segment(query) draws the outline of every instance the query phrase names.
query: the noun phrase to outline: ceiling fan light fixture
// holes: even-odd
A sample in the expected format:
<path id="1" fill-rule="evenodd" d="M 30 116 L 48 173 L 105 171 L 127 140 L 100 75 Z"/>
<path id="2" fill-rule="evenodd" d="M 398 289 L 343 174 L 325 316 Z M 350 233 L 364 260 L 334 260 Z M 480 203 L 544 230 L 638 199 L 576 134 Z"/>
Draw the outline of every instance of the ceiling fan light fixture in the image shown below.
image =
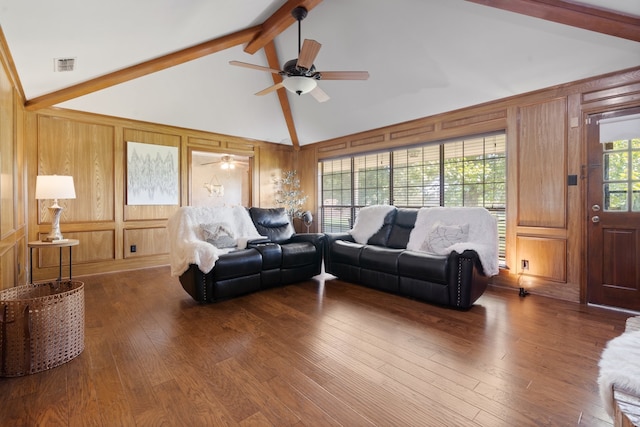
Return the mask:
<path id="1" fill-rule="evenodd" d="M 293 76 L 283 79 L 283 85 L 284 87 L 291 92 L 299 95 L 308 93 L 309 92 L 316 88 L 317 84 L 316 80 L 312 78 L 300 76 Z"/>
<path id="2" fill-rule="evenodd" d="M 235 169 L 235 164 L 230 156 L 223 156 L 221 159 L 221 169 L 226 170 Z"/>

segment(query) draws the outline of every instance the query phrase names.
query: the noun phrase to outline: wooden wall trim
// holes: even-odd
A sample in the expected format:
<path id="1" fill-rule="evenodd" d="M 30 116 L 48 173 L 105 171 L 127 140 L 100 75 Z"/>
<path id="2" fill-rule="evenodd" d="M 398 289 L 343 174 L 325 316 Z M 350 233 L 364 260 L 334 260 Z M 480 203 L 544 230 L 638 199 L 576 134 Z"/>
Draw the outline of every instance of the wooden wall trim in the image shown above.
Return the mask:
<path id="1" fill-rule="evenodd" d="M 396 140 L 405 139 L 409 137 L 414 137 L 419 136 L 423 137 L 427 135 L 435 130 L 435 124 L 427 124 L 406 129 L 402 130 L 394 131 L 389 131 L 390 140 Z"/>
<path id="2" fill-rule="evenodd" d="M 317 151 L 319 160 L 323 160 L 331 158 L 352 155 L 366 152 L 397 148 L 428 142 L 450 139 L 461 136 L 468 136 L 502 130 L 506 128 L 507 111 L 505 107 L 492 105 L 487 107 L 481 106 L 391 125 L 386 127 L 362 132 L 309 145 L 304 147 L 313 147 Z"/>
<path id="3" fill-rule="evenodd" d="M 281 144 L 260 140 L 212 132 L 203 131 L 187 128 L 112 116 L 57 107 L 42 108 L 36 112 L 37 116 L 51 116 L 57 118 L 65 118 L 92 123 L 109 124 L 117 127 L 134 129 L 137 131 L 144 131 L 178 135 L 196 143 L 204 143 L 207 147 L 210 141 L 216 141 L 226 147 L 235 147 L 236 149 L 245 150 L 258 147 L 264 147 L 268 149 L 287 149 L 292 150 L 292 147 L 285 146 Z"/>

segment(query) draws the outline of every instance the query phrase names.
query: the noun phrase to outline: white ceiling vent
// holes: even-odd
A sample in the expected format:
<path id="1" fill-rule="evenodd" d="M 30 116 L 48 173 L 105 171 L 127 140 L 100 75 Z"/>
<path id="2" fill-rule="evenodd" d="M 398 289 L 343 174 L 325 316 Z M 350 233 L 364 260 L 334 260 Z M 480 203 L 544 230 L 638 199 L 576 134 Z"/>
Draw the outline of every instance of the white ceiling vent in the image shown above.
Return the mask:
<path id="1" fill-rule="evenodd" d="M 76 58 L 54 58 L 54 71 L 57 72 L 63 72 L 74 71 Z"/>

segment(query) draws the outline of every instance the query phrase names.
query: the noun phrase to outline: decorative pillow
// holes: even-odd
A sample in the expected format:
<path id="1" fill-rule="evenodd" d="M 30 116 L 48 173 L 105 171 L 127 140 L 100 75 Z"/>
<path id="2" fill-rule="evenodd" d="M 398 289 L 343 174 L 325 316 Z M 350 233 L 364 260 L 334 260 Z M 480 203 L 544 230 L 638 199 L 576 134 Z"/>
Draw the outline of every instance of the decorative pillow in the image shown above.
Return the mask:
<path id="1" fill-rule="evenodd" d="M 203 233 L 203 239 L 220 249 L 236 247 L 237 244 L 232 229 L 228 223 L 220 222 L 221 223 L 201 224 L 199 225 Z"/>
<path id="2" fill-rule="evenodd" d="M 420 250 L 438 254 L 445 254 L 449 252 L 448 248 L 454 244 L 467 241 L 469 230 L 469 224 L 453 225 L 446 225 L 440 222 L 435 222 L 427 234 L 426 238 L 422 244 Z"/>

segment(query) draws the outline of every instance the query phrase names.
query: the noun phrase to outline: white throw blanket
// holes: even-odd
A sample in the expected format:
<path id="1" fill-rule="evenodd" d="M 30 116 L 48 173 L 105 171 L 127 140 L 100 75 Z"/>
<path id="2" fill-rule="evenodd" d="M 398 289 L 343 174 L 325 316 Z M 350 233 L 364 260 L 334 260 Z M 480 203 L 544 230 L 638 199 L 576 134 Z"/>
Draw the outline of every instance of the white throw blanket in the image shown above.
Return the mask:
<path id="1" fill-rule="evenodd" d="M 479 256 L 485 275 L 492 276 L 499 274 L 498 251 L 498 241 L 497 220 L 487 209 L 480 207 L 426 207 L 419 210 L 414 228 L 411 232 L 407 246 L 407 250 L 421 251 L 424 243 L 432 229 L 438 224 L 451 225 L 458 225 L 469 224 L 467 240 L 447 247 L 443 254 L 453 251 L 461 253 L 465 250 L 474 250 Z"/>
<path id="2" fill-rule="evenodd" d="M 359 210 L 353 227 L 349 232 L 356 242 L 362 244 L 366 244 L 370 237 L 374 235 L 383 225 L 385 216 L 396 207 L 389 205 L 372 205 L 370 206 L 365 206 Z"/>
<path id="3" fill-rule="evenodd" d="M 255 227 L 246 208 L 241 206 L 233 207 L 181 207 L 168 221 L 171 272 L 172 276 L 178 276 L 188 269 L 189 264 L 196 264 L 202 272 L 207 273 L 212 269 L 220 255 L 231 251 L 233 249 L 220 249 L 204 240 L 200 228 L 200 224 L 225 223 L 229 225 L 240 246 L 248 239 L 261 237 Z"/>
<path id="4" fill-rule="evenodd" d="M 640 395 L 640 331 L 624 332 L 622 335 L 608 342 L 602 354 L 599 364 L 600 371 L 599 372 L 598 382 L 601 399 L 607 412 L 613 417 L 614 413 L 613 386 L 634 395 Z"/>

